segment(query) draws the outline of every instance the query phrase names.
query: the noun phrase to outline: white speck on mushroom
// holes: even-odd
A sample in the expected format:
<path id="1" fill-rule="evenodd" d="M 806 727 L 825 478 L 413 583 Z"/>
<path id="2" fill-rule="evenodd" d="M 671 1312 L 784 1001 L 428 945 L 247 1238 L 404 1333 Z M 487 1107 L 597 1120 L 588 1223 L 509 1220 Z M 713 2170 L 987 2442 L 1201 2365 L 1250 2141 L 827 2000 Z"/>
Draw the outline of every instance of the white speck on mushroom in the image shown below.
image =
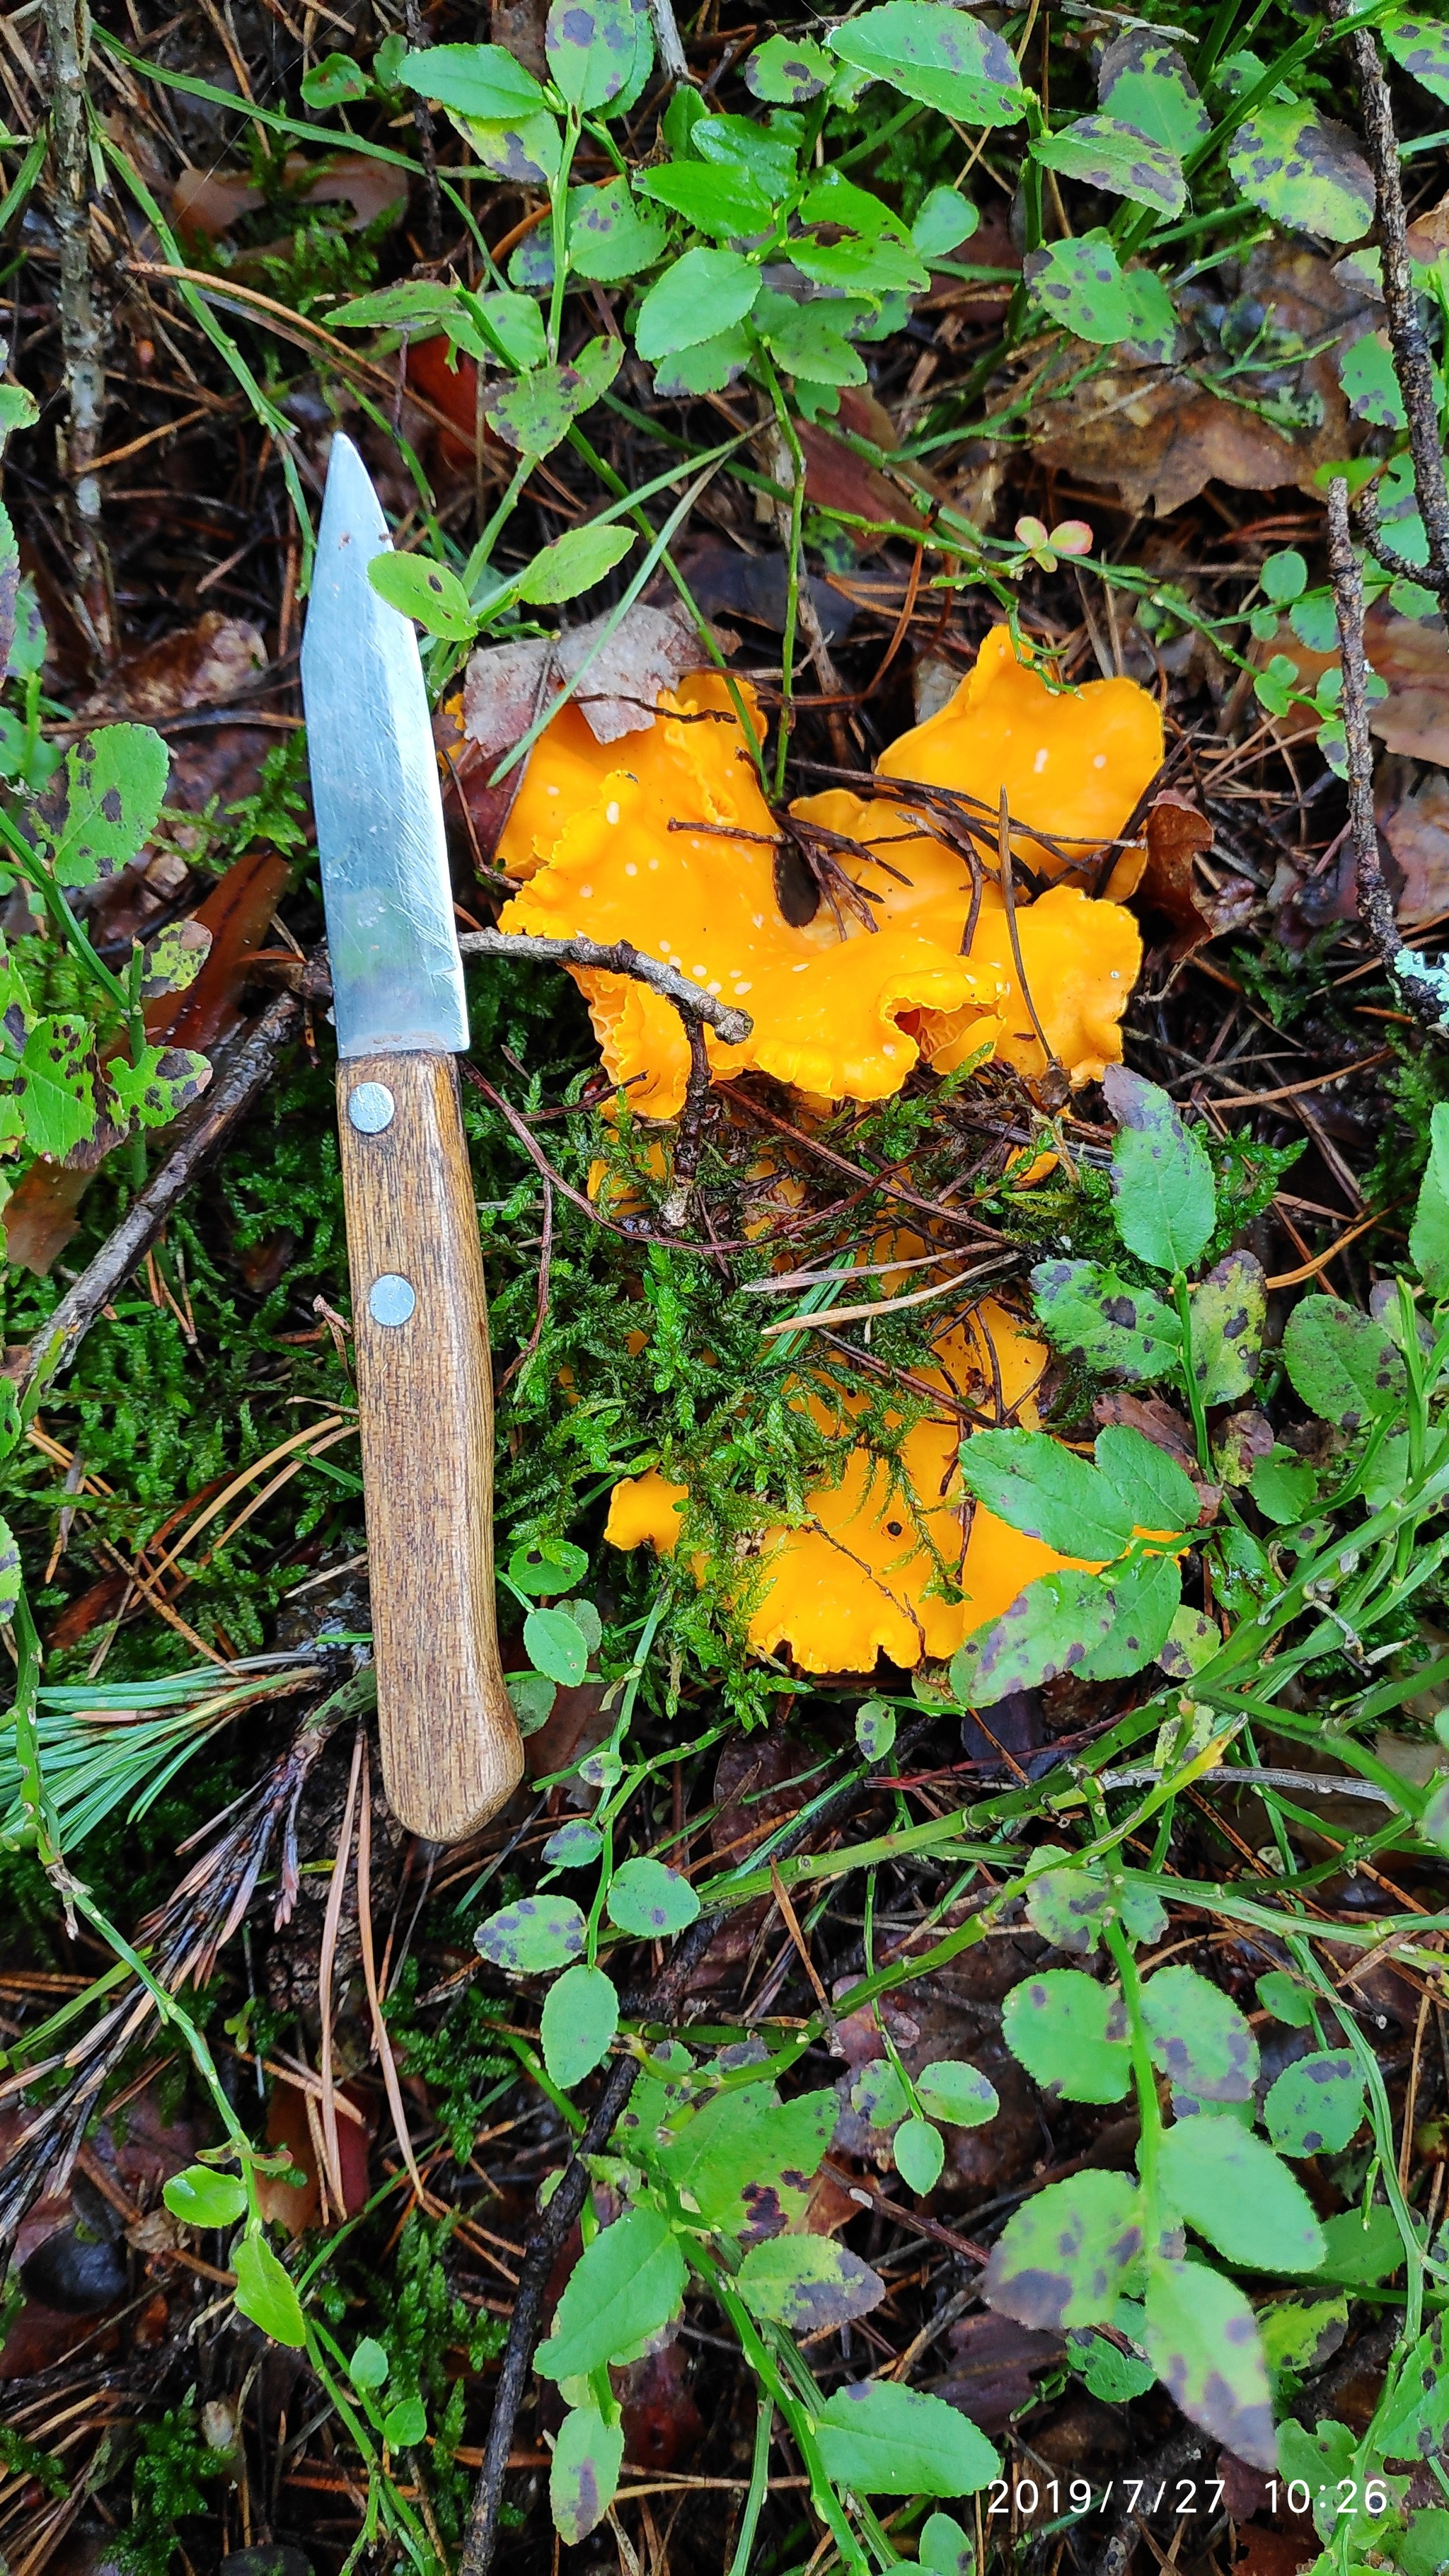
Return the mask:
<path id="1" fill-rule="evenodd" d="M 1042 747 L 1036 752 L 1033 763 L 1033 773 L 1039 775 L 1044 771 L 1048 763 L 1049 753 L 1047 747 Z"/>
<path id="2" fill-rule="evenodd" d="M 621 808 L 617 800 L 611 800 L 606 807 L 606 822 L 612 826 L 619 824 Z"/>
<path id="3" fill-rule="evenodd" d="M 1099 770 L 1107 767 L 1107 754 L 1099 752 L 1093 759 L 1093 768 Z"/>

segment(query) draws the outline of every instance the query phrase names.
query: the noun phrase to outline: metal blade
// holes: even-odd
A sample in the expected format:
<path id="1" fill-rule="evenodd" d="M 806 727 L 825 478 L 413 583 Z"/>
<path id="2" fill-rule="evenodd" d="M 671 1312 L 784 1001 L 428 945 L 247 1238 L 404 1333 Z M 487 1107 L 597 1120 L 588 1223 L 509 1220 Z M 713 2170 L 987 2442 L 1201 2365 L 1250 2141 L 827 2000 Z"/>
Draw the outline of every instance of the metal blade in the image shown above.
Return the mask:
<path id="1" fill-rule="evenodd" d="M 338 433 L 332 444 L 313 585 L 301 654 L 301 672 L 340 1055 L 344 1058 L 412 1051 L 459 1052 L 469 1044 L 462 970 L 454 923 L 436 758 L 420 658 L 411 621 L 387 605 L 367 580 L 368 562 L 390 548 L 383 514 L 361 458 L 350 440 Z"/>

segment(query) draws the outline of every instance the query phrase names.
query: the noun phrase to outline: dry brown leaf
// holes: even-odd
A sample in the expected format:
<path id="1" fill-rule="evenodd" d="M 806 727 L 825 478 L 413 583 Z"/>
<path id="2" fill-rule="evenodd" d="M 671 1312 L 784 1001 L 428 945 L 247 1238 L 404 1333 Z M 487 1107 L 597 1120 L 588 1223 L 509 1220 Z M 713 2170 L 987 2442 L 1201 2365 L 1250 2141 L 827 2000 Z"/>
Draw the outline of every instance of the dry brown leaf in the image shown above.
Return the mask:
<path id="1" fill-rule="evenodd" d="M 1042 461 L 1090 484 L 1114 488 L 1125 507 L 1167 515 L 1215 480 L 1252 492 L 1292 483 L 1309 489 L 1317 466 L 1348 453 L 1354 442 L 1330 347 L 1311 359 L 1287 359 L 1282 367 L 1252 379 L 1256 394 L 1298 399 L 1313 424 L 1288 433 L 1244 405 L 1216 395 L 1202 370 L 1117 364 L 1092 375 L 1053 401 L 1048 381 L 1034 409 L 1036 451 Z M 1340 343 L 1377 319 L 1376 301 L 1363 281 L 1341 274 L 1316 253 L 1276 241 L 1253 254 L 1242 289 L 1279 331 L 1295 331 L 1309 348 L 1331 334 Z M 1075 341 L 1068 345 L 1054 374 L 1064 384 L 1100 354 Z"/>
<path id="2" fill-rule="evenodd" d="M 203 707 L 226 704 L 267 668 L 268 657 L 261 631 L 247 621 L 208 611 L 192 625 L 173 632 L 120 663 L 77 711 L 83 716 L 155 723 Z"/>
<path id="3" fill-rule="evenodd" d="M 407 172 L 358 153 L 332 154 L 319 166 L 300 153 L 288 154 L 284 167 L 285 184 L 306 204 L 349 203 L 353 210 L 352 230 L 359 230 L 408 198 Z M 242 171 L 209 171 L 185 165 L 175 181 L 171 208 L 179 230 L 212 241 L 227 232 L 246 215 L 260 211 L 269 200 Z M 258 258 L 263 249 L 257 248 L 242 256 Z"/>
<path id="4" fill-rule="evenodd" d="M 1398 900 L 1399 919 L 1410 924 L 1442 914 L 1449 906 L 1449 778 L 1438 772 L 1425 779 L 1416 791 L 1380 815 L 1381 829 L 1403 874 L 1403 885 Z"/>
<path id="5" fill-rule="evenodd" d="M 1136 892 L 1138 912 L 1163 945 L 1172 964 L 1177 965 L 1214 935 L 1215 924 L 1199 893 L 1194 866 L 1196 856 L 1212 848 L 1212 823 L 1189 799 L 1170 789 L 1159 794 L 1146 818 L 1147 858 Z"/>

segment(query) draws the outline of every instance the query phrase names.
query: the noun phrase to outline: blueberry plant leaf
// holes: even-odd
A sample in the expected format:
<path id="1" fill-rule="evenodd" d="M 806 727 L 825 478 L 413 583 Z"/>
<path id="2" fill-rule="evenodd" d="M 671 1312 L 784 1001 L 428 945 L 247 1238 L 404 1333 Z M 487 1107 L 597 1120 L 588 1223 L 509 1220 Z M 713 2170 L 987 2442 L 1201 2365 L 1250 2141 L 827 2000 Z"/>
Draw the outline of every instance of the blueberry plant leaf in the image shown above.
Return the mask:
<path id="1" fill-rule="evenodd" d="M 1248 1251 L 1233 1251 L 1190 1289 L 1193 1371 L 1205 1407 L 1231 1401 L 1245 1393 L 1256 1376 L 1267 1312 L 1267 1286 L 1261 1264 Z"/>
<path id="2" fill-rule="evenodd" d="M 1000 2471 L 1000 2456 L 969 2419 L 938 2397 L 878 2378 L 838 2388 L 817 2415 L 815 2431 L 822 2461 L 833 2482 L 862 2494 L 957 2496 L 975 2493 Z"/>
<path id="3" fill-rule="evenodd" d="M 685 2289 L 686 2269 L 682 2251 L 666 2219 L 655 2208 L 644 2206 L 626 2212 L 585 2247 L 563 2290 L 549 2338 L 538 2348 L 535 2365 L 541 2376 L 557 2381 L 581 2376 L 630 2356 L 678 2313 Z"/>
<path id="4" fill-rule="evenodd" d="M 1356 2060 L 1346 2051 L 1323 2050 L 1299 2058 L 1284 2069 L 1270 2089 L 1263 2106 L 1264 2123 L 1275 2148 L 1283 2155 L 1308 2156 L 1322 2152 L 1340 2153 L 1358 2132 L 1365 2114 L 1365 2077 Z"/>
<path id="5" fill-rule="evenodd" d="M 600 185 L 575 189 L 570 195 L 567 238 L 570 267 L 581 278 L 606 284 L 620 283 L 655 265 L 665 251 L 669 232 L 664 216 L 639 203 L 625 178 L 617 178 Z"/>
<path id="6" fill-rule="evenodd" d="M 1118 2297 L 1143 2247 L 1140 2201 L 1136 2186 L 1126 2174 L 1089 2169 L 1034 2194 L 1012 2217 L 993 2249 L 979 2287 L 989 2306 L 1027 2326 L 1053 2332 L 1111 2321 Z"/>
<path id="7" fill-rule="evenodd" d="M 91 1027 L 85 1019 L 75 1014 L 62 1014 L 38 1019 L 29 1031 L 17 1074 L 17 1089 L 27 1142 L 40 1154 L 59 1162 L 94 1131 L 97 1118 Z"/>
<path id="8" fill-rule="evenodd" d="M 760 270 L 736 251 L 697 248 L 686 251 L 650 288 L 639 309 L 635 335 L 639 356 L 652 362 L 711 341 L 745 319 L 755 302 L 762 282 Z"/>
<path id="9" fill-rule="evenodd" d="M 1113 1184 L 1116 1225 L 1125 1245 L 1150 1267 L 1165 1273 L 1183 1273 L 1195 1266 L 1210 1239 L 1216 1219 L 1216 1197 L 1211 1166 L 1199 1136 L 1186 1127 L 1169 1095 L 1118 1064 L 1105 1073 L 1103 1088 L 1119 1129 L 1113 1145 Z"/>
<path id="10" fill-rule="evenodd" d="M 1258 2043 L 1246 2019 L 1232 1999 L 1185 1963 L 1160 1969 L 1143 1988 L 1143 2011 L 1155 2063 L 1169 2076 L 1175 2091 L 1201 2100 L 1228 2103 L 1250 2100 L 1259 2069 Z"/>
<path id="11" fill-rule="evenodd" d="M 961 12 L 943 10 L 928 0 L 886 0 L 884 4 L 835 25 L 827 41 L 832 52 L 852 68 L 971 126 L 1002 127 L 1019 123 L 1026 111 L 1026 96 L 1015 59 L 1001 35 Z"/>
<path id="12" fill-rule="evenodd" d="M 1437 1300 L 1449 1298 L 1449 1103 L 1439 1102 L 1433 1109 L 1430 1125 L 1430 1150 L 1410 1233 L 1410 1254 L 1426 1290 Z"/>
<path id="13" fill-rule="evenodd" d="M 539 2032 L 545 2066 L 553 2081 L 568 2091 L 605 2059 L 618 2027 L 619 2009 L 617 1990 L 606 1971 L 577 1961 L 551 1984 L 544 2002 Z"/>
<path id="14" fill-rule="evenodd" d="M 970 1707 L 990 1707 L 1013 1691 L 1035 1688 L 1066 1673 L 1085 1669 L 1095 1651 L 1105 1646 L 1113 1628 L 1115 1608 L 1109 1587 L 1095 1575 L 1069 1570 L 1036 1578 L 1001 1615 L 966 1639 L 950 1664 L 950 1686 L 957 1699 Z"/>
<path id="15" fill-rule="evenodd" d="M 1098 100 L 1103 111 L 1180 158 L 1207 137 L 1212 123 L 1181 53 L 1149 28 L 1126 29 L 1104 49 L 1098 71 Z"/>
<path id="16" fill-rule="evenodd" d="M 1184 2415 L 1253 2466 L 1272 2472 L 1277 2466 L 1277 2451 L 1265 2359 L 1253 2310 L 1238 2284 L 1205 2266 L 1156 2256 L 1149 2261 L 1145 2305 L 1145 2334 L 1148 2353 L 1162 2381 Z"/>
<path id="17" fill-rule="evenodd" d="M 1314 1294 L 1301 1300 L 1290 1313 L 1284 1334 L 1283 1357 L 1293 1388 L 1314 1413 L 1350 1433 L 1386 1415 L 1395 1416 L 1404 1408 L 1406 1381 L 1402 1356 L 1378 1322 L 1342 1299 Z"/>
<path id="18" fill-rule="evenodd" d="M 989 1430 L 973 1434 L 961 1447 L 961 1472 L 968 1490 L 1001 1519 L 1066 1555 L 1101 1561 L 1111 1561 L 1124 1552 L 1134 1535 L 1132 1513 L 1109 1476 L 1048 1435 L 1016 1430 Z"/>
<path id="19" fill-rule="evenodd" d="M 566 2545 L 577 2546 L 604 2519 L 616 2493 L 623 2462 L 624 2432 L 622 2417 L 610 2424 L 595 2406 L 569 2408 L 556 2436 L 549 2478 L 549 2500 L 554 2527 Z"/>
<path id="20" fill-rule="evenodd" d="M 561 97 L 584 113 L 596 111 L 617 97 L 634 74 L 638 16 L 631 0 L 553 0 L 545 25 L 545 51 L 550 75 Z"/>
<path id="21" fill-rule="evenodd" d="M 1384 43 L 1393 60 L 1438 100 L 1449 104 L 1449 31 L 1442 18 L 1432 18 L 1421 13 L 1399 12 L 1390 17 L 1383 29 Z"/>
<path id="22" fill-rule="evenodd" d="M 127 723 L 108 726 L 84 737 L 67 752 L 63 773 L 47 792 L 39 811 L 51 835 L 50 866 L 59 886 L 80 889 L 104 880 L 132 862 L 158 822 L 169 769 L 169 754 L 162 737 L 147 726 Z"/>
<path id="23" fill-rule="evenodd" d="M 838 65 L 820 44 L 810 37 L 788 37 L 779 33 L 768 38 L 751 52 L 744 69 L 745 82 L 752 95 L 763 102 L 790 107 L 804 104 L 830 86 Z"/>
<path id="24" fill-rule="evenodd" d="M 687 1879 L 656 1860 L 642 1856 L 625 1862 L 612 1878 L 606 1902 L 610 1918 L 619 1929 L 636 1937 L 670 1938 L 688 1927 L 700 1913 L 700 1900 Z"/>
<path id="25" fill-rule="evenodd" d="M 1120 1991 L 1078 1970 L 1048 1969 L 1018 1984 L 1008 1993 L 1003 2008 L 1003 2035 L 1010 2049 L 1041 2089 L 1051 2097 L 1098 2103 L 1114 2102 L 1125 2097 L 1131 2078 L 1131 2054 Z"/>
<path id="26" fill-rule="evenodd" d="M 938 2060 L 925 2065 L 916 2081 L 917 2096 L 928 2118 L 952 2125 L 975 2127 L 995 2119 L 1000 2107 L 994 2086 L 974 2067 L 960 2060 Z"/>
<path id="27" fill-rule="evenodd" d="M 543 110 L 546 95 L 536 77 L 503 46 L 492 44 L 450 44 L 407 53 L 398 69 L 401 83 L 421 96 L 466 118 L 495 123 L 514 122 Z"/>
<path id="28" fill-rule="evenodd" d="M 298 2350 L 306 2345 L 306 2327 L 293 2281 L 259 2229 L 244 2234 L 232 2248 L 232 2267 L 236 2277 L 235 2302 L 238 2311 L 276 2343 Z"/>
<path id="29" fill-rule="evenodd" d="M 581 1957 L 585 1944 L 585 1919 L 578 1905 L 568 1897 L 550 1893 L 541 1897 L 520 1899 L 489 1916 L 475 1934 L 475 1945 L 483 1959 L 508 1973 L 518 1975 L 551 1973 Z"/>
<path id="30" fill-rule="evenodd" d="M 1286 228 L 1309 233 L 1333 242 L 1359 241 L 1374 221 L 1375 203 L 1372 173 L 1348 130 L 1300 101 L 1270 100 L 1240 125 L 1227 154 L 1229 172 L 1245 198 Z"/>
<path id="31" fill-rule="evenodd" d="M 773 2238 L 750 2247 L 736 2276 L 740 2294 L 755 2315 L 782 2325 L 798 2337 L 837 2330 L 875 2308 L 886 2295 L 882 2278 L 860 2257 L 825 2236 L 791 2235 Z"/>
<path id="32" fill-rule="evenodd" d="M 1036 1312 L 1052 1340 L 1064 1349 L 1078 1352 L 1095 1371 L 1133 1381 L 1151 1380 L 1173 1371 L 1181 1357 L 1181 1324 L 1175 1311 L 1152 1290 L 1131 1285 L 1109 1268 L 1074 1260 L 1052 1260 L 1039 1263 L 1030 1274 Z"/>
<path id="33" fill-rule="evenodd" d="M 1320 2227 L 1301 2185 L 1269 2145 L 1232 2119 L 1205 2113 L 1176 2121 L 1162 2140 L 1159 2157 L 1159 2185 L 1168 2204 L 1230 2262 L 1274 2272 L 1314 2271 L 1326 2251 Z"/>
<path id="34" fill-rule="evenodd" d="M 1036 137 L 1029 147 L 1033 158 L 1045 167 L 1091 187 L 1116 194 L 1170 216 L 1179 212 L 1187 196 L 1179 153 L 1112 115 L 1087 115 L 1048 136 Z"/>
<path id="35" fill-rule="evenodd" d="M 165 1127 L 207 1088 L 213 1071 L 207 1058 L 194 1050 L 146 1046 L 138 1064 L 121 1055 L 111 1058 L 105 1069 L 105 1079 L 114 1099 L 117 1124 L 133 1121 L 140 1128 Z"/>

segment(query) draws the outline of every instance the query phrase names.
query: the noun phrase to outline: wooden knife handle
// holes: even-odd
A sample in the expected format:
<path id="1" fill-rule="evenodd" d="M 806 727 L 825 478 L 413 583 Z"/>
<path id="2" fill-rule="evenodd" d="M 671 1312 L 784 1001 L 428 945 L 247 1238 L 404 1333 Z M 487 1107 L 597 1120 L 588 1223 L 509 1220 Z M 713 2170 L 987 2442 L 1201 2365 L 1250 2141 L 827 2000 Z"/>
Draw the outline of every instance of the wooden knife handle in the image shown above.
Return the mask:
<path id="1" fill-rule="evenodd" d="M 485 1289 L 475 1204 L 453 1059 L 447 1054 L 394 1054 L 340 1063 L 337 1079 L 382 1759 L 389 1800 L 405 1827 L 435 1842 L 455 1841 L 496 1813 L 522 1777 L 522 1746 L 498 1653 L 493 1566 L 493 1400 Z"/>

